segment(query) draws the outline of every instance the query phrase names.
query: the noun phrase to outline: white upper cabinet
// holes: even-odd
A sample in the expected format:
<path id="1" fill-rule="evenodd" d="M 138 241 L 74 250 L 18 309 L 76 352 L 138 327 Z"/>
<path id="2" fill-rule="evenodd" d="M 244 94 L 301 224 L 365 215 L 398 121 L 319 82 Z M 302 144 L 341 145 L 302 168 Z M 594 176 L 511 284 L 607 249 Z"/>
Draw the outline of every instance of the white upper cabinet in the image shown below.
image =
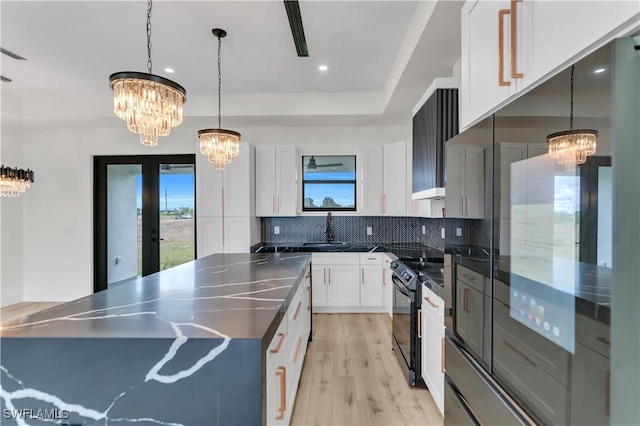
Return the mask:
<path id="1" fill-rule="evenodd" d="M 383 214 L 383 192 L 384 188 L 383 169 L 384 165 L 383 156 L 383 150 L 382 146 L 364 148 L 361 154 L 361 166 L 360 166 L 362 182 L 362 188 L 360 200 L 361 214 L 367 216 L 379 216 Z"/>
<path id="2" fill-rule="evenodd" d="M 462 37 L 461 66 L 460 113 L 460 130 L 467 128 L 483 117 L 492 109 L 516 93 L 516 85 L 510 76 L 509 55 L 510 39 L 509 35 L 510 23 L 510 16 L 505 14 L 500 10 L 509 10 L 510 1 L 476 1 L 467 1 L 462 9 L 461 24 Z M 502 39 L 502 47 L 498 41 Z"/>
<path id="3" fill-rule="evenodd" d="M 446 148 L 446 180 L 445 205 L 446 217 L 459 218 L 484 218 L 484 147 L 470 147 L 459 146 Z"/>
<path id="4" fill-rule="evenodd" d="M 200 155 L 196 156 L 198 182 L 197 183 L 197 217 L 240 216 L 253 216 L 254 202 L 254 194 L 252 185 L 254 165 L 254 148 L 249 144 L 241 142 L 239 155 L 233 159 L 231 163 L 227 164 L 224 171 L 216 170 L 214 164 L 208 162 L 205 156 Z"/>
<path id="5" fill-rule="evenodd" d="M 640 28 L 640 9 L 637 0 L 609 1 L 551 1 L 529 0 L 495 1 L 470 0 L 462 7 L 461 18 L 462 31 L 460 109 L 460 130 L 467 129 L 504 105 L 615 38 Z"/>
<path id="6" fill-rule="evenodd" d="M 256 216 L 262 217 L 279 216 L 296 216 L 297 197 L 298 193 L 297 186 L 297 155 L 295 147 L 291 146 L 256 147 Z"/>
<path id="7" fill-rule="evenodd" d="M 406 165 L 407 164 L 406 143 L 405 141 L 384 145 L 383 149 L 384 165 L 384 171 L 383 214 L 386 216 L 406 216 L 407 212 L 407 199 L 408 195 L 407 188 Z"/>

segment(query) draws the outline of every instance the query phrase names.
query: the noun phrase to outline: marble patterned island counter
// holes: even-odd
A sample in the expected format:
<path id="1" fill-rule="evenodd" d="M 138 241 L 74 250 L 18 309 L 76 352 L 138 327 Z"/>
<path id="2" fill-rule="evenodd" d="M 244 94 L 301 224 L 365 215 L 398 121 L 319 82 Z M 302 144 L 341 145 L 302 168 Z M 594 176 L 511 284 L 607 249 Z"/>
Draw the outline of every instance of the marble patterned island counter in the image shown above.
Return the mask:
<path id="1" fill-rule="evenodd" d="M 56 423 L 66 425 L 252 425 L 285 422 L 289 420 L 311 327 L 310 282 L 310 255 L 302 253 L 272 254 L 216 254 L 152 275 L 117 284 L 104 291 L 2 325 L 0 344 L 0 392 L 2 425 L 35 425 Z"/>

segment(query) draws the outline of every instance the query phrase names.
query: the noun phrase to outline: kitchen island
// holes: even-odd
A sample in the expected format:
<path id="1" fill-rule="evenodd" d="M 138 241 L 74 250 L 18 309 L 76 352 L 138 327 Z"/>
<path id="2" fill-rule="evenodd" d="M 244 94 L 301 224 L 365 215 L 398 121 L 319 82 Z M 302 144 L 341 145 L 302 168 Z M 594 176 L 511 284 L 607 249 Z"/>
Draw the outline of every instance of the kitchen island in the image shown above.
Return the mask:
<path id="1" fill-rule="evenodd" d="M 216 254 L 152 275 L 116 284 L 104 291 L 2 325 L 0 344 L 0 373 L 2 424 L 33 425 L 49 423 L 53 420 L 61 424 L 218 425 L 255 425 L 267 422 L 267 366 L 273 340 L 287 323 L 289 306 L 308 299 L 310 255 L 302 253 L 288 254 Z M 300 305 L 294 315 L 307 321 L 306 339 L 310 328 L 310 305 L 300 313 Z"/>

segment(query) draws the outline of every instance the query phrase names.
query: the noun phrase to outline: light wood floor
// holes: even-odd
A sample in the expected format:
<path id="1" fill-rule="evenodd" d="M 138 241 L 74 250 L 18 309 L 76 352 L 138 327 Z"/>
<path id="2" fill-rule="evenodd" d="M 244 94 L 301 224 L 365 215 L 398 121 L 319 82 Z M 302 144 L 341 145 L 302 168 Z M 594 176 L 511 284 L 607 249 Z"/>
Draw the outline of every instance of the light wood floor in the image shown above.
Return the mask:
<path id="1" fill-rule="evenodd" d="M 391 320 L 387 314 L 313 314 L 313 341 L 309 344 L 291 420 L 291 425 L 443 425 L 443 420 L 428 390 L 409 387 L 391 347 Z"/>
<path id="2" fill-rule="evenodd" d="M 428 390 L 409 387 L 391 348 L 391 320 L 387 314 L 313 314 L 313 341 L 309 343 L 290 425 L 365 425 L 443 425 L 443 420 Z M 58 305 L 60 302 L 23 302 L 0 309 L 0 322 L 10 321 L 26 315 Z"/>
<path id="3" fill-rule="evenodd" d="M 63 302 L 22 302 L 1 308 L 0 309 L 0 323 L 12 320 L 41 311 L 58 305 Z"/>

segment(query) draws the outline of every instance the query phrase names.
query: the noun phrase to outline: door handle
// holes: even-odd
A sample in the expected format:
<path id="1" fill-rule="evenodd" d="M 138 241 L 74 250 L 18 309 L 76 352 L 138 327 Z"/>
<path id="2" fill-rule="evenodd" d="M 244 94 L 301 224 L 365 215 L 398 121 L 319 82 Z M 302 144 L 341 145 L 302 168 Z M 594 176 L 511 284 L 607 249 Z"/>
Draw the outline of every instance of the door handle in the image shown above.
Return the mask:
<path id="1" fill-rule="evenodd" d="M 363 286 L 364 284 L 364 268 L 362 268 L 361 275 L 361 282 Z"/>
<path id="2" fill-rule="evenodd" d="M 279 366 L 276 375 L 280 377 L 281 382 L 280 391 L 280 405 L 278 409 L 279 413 L 275 420 L 280 420 L 284 419 L 284 415 L 286 410 L 286 366 Z"/>
<path id="3" fill-rule="evenodd" d="M 158 238 L 154 237 L 150 240 L 153 242 L 165 241 L 164 240 L 163 238 Z"/>
<path id="4" fill-rule="evenodd" d="M 508 9 L 499 9 L 499 18 L 498 41 L 498 47 L 499 53 L 498 58 L 499 62 L 498 71 L 499 77 L 498 75 L 499 86 L 509 86 L 512 84 L 508 81 L 504 80 L 504 16 L 509 14 L 512 12 Z"/>
<path id="5" fill-rule="evenodd" d="M 517 3 L 523 0 L 511 0 L 510 15 L 511 13 L 511 78 L 521 78 L 525 75 L 522 73 L 517 72 L 517 7 Z"/>

